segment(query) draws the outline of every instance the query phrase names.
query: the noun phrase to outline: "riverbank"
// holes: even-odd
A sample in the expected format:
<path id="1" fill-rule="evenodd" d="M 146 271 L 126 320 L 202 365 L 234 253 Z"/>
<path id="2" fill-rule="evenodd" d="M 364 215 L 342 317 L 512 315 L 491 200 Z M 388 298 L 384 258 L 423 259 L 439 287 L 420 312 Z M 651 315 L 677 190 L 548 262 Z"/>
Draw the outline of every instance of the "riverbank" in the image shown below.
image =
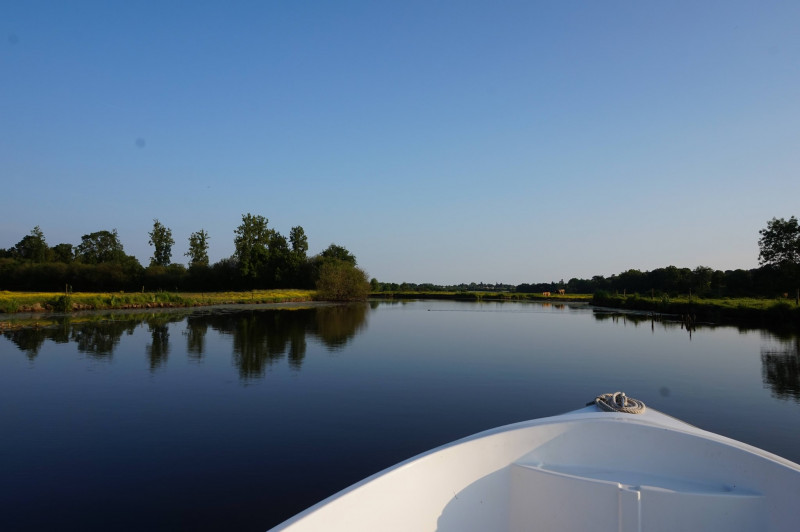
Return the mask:
<path id="1" fill-rule="evenodd" d="M 370 299 L 407 300 L 418 299 L 472 301 L 516 301 L 585 302 L 598 306 L 626 310 L 634 310 L 681 316 L 692 322 L 741 323 L 772 328 L 776 327 L 800 329 L 800 307 L 791 299 L 762 299 L 746 298 L 724 299 L 703 299 L 689 296 L 648 298 L 637 295 L 614 295 L 600 292 L 595 294 L 558 294 L 499 292 L 396 291 L 392 292 L 373 292 L 369 294 Z M 86 310 L 123 310 L 194 307 L 231 304 L 232 305 L 301 302 L 316 301 L 317 293 L 313 290 L 282 289 L 278 290 L 258 290 L 242 292 L 214 292 L 200 293 L 178 292 L 128 293 L 123 292 L 105 293 L 75 293 L 19 292 L 0 291 L 0 314 L 32 313 L 38 315 L 49 313 L 67 313 Z"/>
<path id="2" fill-rule="evenodd" d="M 191 307 L 228 304 L 278 303 L 312 301 L 316 296 L 316 291 L 310 290 L 282 289 L 280 290 L 257 290 L 242 292 L 209 292 L 205 293 L 175 292 L 157 292 L 127 293 L 123 292 L 103 293 L 78 292 L 74 293 L 20 292 L 0 291 L 0 313 L 11 314 L 23 312 L 70 312 L 84 310 L 105 310 Z"/>
<path id="3" fill-rule="evenodd" d="M 688 296 L 672 297 L 667 296 L 651 298 L 635 295 L 614 295 L 603 293 L 597 293 L 591 299 L 592 305 L 619 309 L 645 311 L 675 315 L 690 324 L 701 322 L 743 324 L 768 328 L 791 328 L 800 330 L 800 307 L 792 299 L 762 299 L 748 298 L 706 299 Z"/>
<path id="4" fill-rule="evenodd" d="M 368 296 L 372 299 L 425 299 L 448 300 L 477 301 L 553 301 L 568 302 L 573 301 L 588 302 L 592 299 L 592 294 L 552 294 L 512 292 L 471 292 L 463 291 L 459 292 L 437 291 L 395 291 L 393 292 L 373 292 Z"/>

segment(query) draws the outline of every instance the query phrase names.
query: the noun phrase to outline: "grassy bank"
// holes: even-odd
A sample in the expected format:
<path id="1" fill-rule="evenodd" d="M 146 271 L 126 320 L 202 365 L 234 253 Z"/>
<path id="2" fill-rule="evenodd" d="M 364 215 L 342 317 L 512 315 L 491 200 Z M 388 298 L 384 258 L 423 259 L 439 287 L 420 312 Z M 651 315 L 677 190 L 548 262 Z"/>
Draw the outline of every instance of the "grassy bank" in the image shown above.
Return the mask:
<path id="1" fill-rule="evenodd" d="M 498 292 L 434 291 L 395 291 L 391 292 L 370 292 L 370 298 L 399 299 L 437 299 L 471 301 L 528 301 L 532 300 L 543 301 L 589 301 L 593 296 L 589 294 L 554 294 L 547 296 L 537 293 Z"/>
<path id="2" fill-rule="evenodd" d="M 745 323 L 767 327 L 790 327 L 800 329 L 800 308 L 794 300 L 784 299 L 731 298 L 715 299 L 707 299 L 687 296 L 673 297 L 666 296 L 653 298 L 636 295 L 613 295 L 601 292 L 595 294 L 590 302 L 595 305 L 622 309 L 647 311 L 684 316 L 694 322 L 699 321 L 719 323 Z"/>
<path id="3" fill-rule="evenodd" d="M 68 312 L 80 310 L 137 309 L 173 307 L 187 307 L 228 304 L 275 303 L 309 301 L 314 299 L 316 292 L 311 290 L 283 289 L 285 290 L 258 290 L 243 292 L 175 293 L 171 292 L 137 293 L 114 292 L 110 293 L 94 293 L 82 292 L 78 293 L 14 292 L 4 291 L 0 292 L 0 313 L 37 312 Z"/>

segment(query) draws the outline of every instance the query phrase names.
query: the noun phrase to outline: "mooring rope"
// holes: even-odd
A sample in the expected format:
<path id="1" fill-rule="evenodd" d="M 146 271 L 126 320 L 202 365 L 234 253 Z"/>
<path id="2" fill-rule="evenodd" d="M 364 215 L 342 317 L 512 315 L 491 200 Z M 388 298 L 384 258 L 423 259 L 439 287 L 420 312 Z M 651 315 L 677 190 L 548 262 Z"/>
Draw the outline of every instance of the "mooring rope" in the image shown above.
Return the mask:
<path id="1" fill-rule="evenodd" d="M 645 412 L 646 408 L 643 402 L 633 398 L 628 397 L 622 392 L 617 392 L 613 393 L 608 393 L 597 396 L 594 401 L 587 404 L 588 405 L 595 404 L 601 409 L 608 412 L 619 412 L 633 414 L 641 414 Z"/>

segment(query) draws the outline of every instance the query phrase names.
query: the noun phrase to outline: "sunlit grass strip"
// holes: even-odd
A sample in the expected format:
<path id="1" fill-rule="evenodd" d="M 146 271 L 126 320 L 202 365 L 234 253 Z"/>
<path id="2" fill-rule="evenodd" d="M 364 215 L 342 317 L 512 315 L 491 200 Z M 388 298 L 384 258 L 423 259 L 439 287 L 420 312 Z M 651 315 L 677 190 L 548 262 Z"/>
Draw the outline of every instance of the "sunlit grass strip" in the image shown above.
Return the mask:
<path id="1" fill-rule="evenodd" d="M 673 297 L 666 296 L 656 297 L 642 297 L 638 295 L 614 295 L 597 293 L 591 302 L 596 305 L 614 308 L 650 311 L 664 314 L 689 315 L 695 318 L 714 322 L 727 321 L 747 321 L 760 322 L 766 325 L 784 324 L 800 328 L 800 308 L 793 299 L 787 298 L 772 299 L 762 298 L 700 298 L 688 295 Z"/>
<path id="2" fill-rule="evenodd" d="M 250 304 L 312 301 L 316 295 L 314 290 L 281 289 L 279 290 L 257 290 L 241 292 L 183 292 L 179 293 L 169 292 L 147 292 L 141 293 L 107 292 L 88 293 L 84 292 L 67 294 L 54 292 L 18 292 L 0 291 L 0 313 L 52 311 L 90 310 L 204 306 L 222 304 Z"/>
<path id="3" fill-rule="evenodd" d="M 589 301 L 593 298 L 591 294 L 552 294 L 548 296 L 538 293 L 498 292 L 449 291 L 389 291 L 385 292 L 372 292 L 369 297 L 380 298 L 417 299 L 443 299 L 473 301 L 495 301 L 499 300 L 508 301 L 535 300 L 544 301 Z"/>

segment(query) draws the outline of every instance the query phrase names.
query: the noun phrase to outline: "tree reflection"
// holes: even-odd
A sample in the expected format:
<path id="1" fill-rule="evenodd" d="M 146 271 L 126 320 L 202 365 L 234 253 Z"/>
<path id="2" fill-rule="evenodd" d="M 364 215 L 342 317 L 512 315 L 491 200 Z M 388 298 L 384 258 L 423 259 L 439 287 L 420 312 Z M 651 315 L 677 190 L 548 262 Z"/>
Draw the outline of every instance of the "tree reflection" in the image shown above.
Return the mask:
<path id="1" fill-rule="evenodd" d="M 209 328 L 231 338 L 233 362 L 242 379 L 261 378 L 272 364 L 285 357 L 290 368 L 300 370 L 307 355 L 310 334 L 331 351 L 341 349 L 365 327 L 367 314 L 371 307 L 366 304 L 328 305 L 302 308 L 227 310 L 216 310 L 188 313 L 171 313 L 111 314 L 94 316 L 91 321 L 72 322 L 67 318 L 48 327 L 30 327 L 3 332 L 4 336 L 12 342 L 33 361 L 47 340 L 59 343 L 74 342 L 78 351 L 96 357 L 106 358 L 112 355 L 124 334 L 132 335 L 143 323 L 151 337 L 145 348 L 151 372 L 165 365 L 170 351 L 170 323 L 185 320 L 186 351 L 190 358 L 201 359 L 207 351 L 207 336 Z"/>
<path id="2" fill-rule="evenodd" d="M 26 357 L 30 360 L 35 359 L 48 336 L 48 331 L 40 328 L 26 328 L 17 330 L 4 332 L 3 335 L 9 340 L 16 345 L 19 350 L 25 353 Z"/>
<path id="3" fill-rule="evenodd" d="M 189 316 L 187 319 L 187 326 L 184 333 L 187 338 L 187 352 L 191 358 L 198 360 L 202 358 L 205 353 L 206 345 L 206 336 L 208 329 L 208 325 L 207 321 L 194 316 Z"/>
<path id="4" fill-rule="evenodd" d="M 148 330 L 151 334 L 151 341 L 146 347 L 150 370 L 153 371 L 159 367 L 166 363 L 167 358 L 169 351 L 169 332 L 168 325 L 172 320 L 169 315 L 154 315 L 147 320 Z"/>
<path id="5" fill-rule="evenodd" d="M 299 371 L 306 356 L 308 345 L 307 336 L 311 334 L 316 337 L 330 350 L 340 349 L 364 327 L 369 306 L 364 304 L 354 305 L 337 305 L 295 309 L 261 309 L 203 314 L 191 317 L 187 325 L 187 342 L 192 350 L 202 341 L 197 338 L 205 335 L 208 327 L 232 338 L 232 348 L 233 361 L 242 379 L 261 378 L 270 366 L 286 356 L 290 367 Z"/>
<path id="6" fill-rule="evenodd" d="M 355 305 L 338 305 L 318 308 L 312 331 L 317 335 L 330 350 L 338 350 L 348 343 L 366 324 L 366 317 L 369 306 L 361 304 Z"/>
<path id="7" fill-rule="evenodd" d="M 112 356 L 114 350 L 119 343 L 123 333 L 131 334 L 138 322 L 125 321 L 109 321 L 77 324 L 72 327 L 71 332 L 71 340 L 77 344 L 77 351 L 98 357 Z"/>
<path id="8" fill-rule="evenodd" d="M 800 402 L 800 337 L 796 337 L 785 342 L 787 348 L 778 350 L 772 350 L 762 349 L 761 353 L 762 369 L 762 376 L 764 384 L 769 386 L 774 396 L 780 399 L 789 400 Z"/>

